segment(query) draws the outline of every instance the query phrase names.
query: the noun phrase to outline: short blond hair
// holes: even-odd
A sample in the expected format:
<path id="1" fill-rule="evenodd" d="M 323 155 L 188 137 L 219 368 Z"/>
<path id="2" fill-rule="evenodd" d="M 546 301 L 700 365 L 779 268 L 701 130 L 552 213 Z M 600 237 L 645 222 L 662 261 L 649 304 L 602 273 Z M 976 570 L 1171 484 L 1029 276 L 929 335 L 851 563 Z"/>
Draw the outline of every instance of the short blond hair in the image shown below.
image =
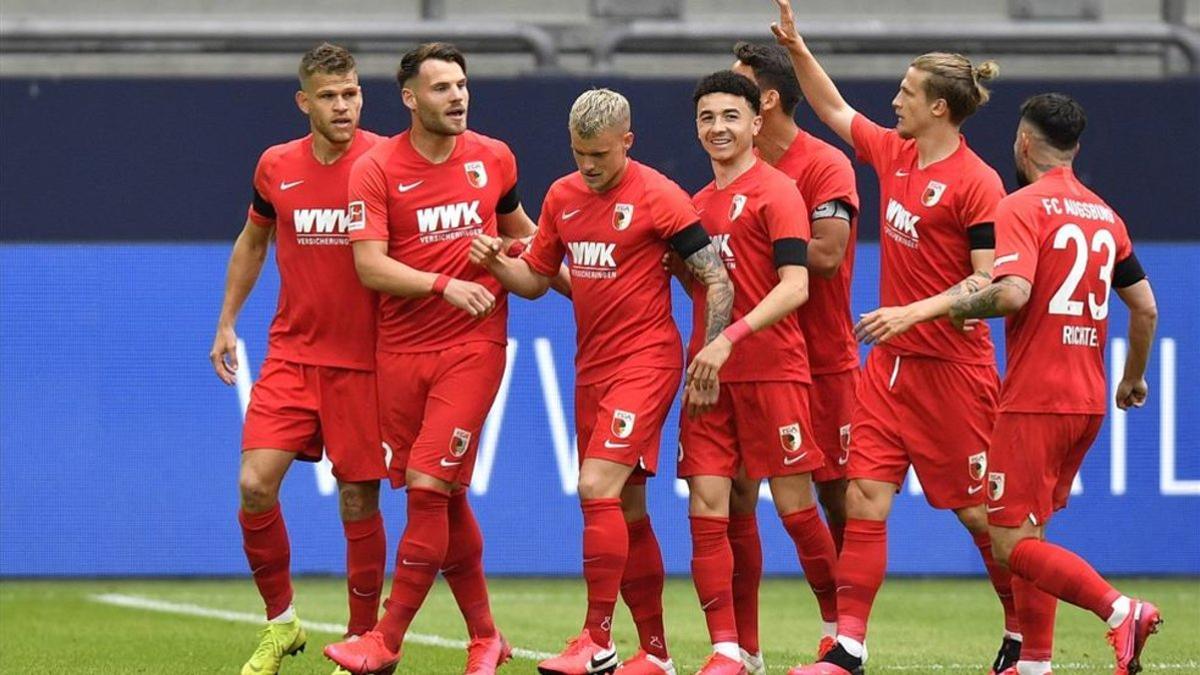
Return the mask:
<path id="1" fill-rule="evenodd" d="M 605 130 L 612 128 L 629 129 L 631 115 L 629 102 L 622 94 L 605 88 L 587 90 L 575 100 L 570 111 L 569 122 L 570 129 L 583 138 L 593 138 Z"/>
<path id="2" fill-rule="evenodd" d="M 950 120 L 957 124 L 969 117 L 989 100 L 990 93 L 983 83 L 999 76 L 999 68 L 995 61 L 988 60 L 975 67 L 968 58 L 960 54 L 934 52 L 921 55 L 911 62 L 910 66 L 929 74 L 925 87 L 927 95 L 933 99 L 940 98 L 946 100 L 950 111 Z"/>

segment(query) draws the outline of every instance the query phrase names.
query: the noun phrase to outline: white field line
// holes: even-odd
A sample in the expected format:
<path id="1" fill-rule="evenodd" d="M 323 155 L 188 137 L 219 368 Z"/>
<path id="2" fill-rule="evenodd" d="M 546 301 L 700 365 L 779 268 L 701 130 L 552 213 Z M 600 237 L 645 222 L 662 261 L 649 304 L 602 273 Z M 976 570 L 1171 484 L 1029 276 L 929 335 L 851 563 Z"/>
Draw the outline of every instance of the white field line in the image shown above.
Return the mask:
<path id="1" fill-rule="evenodd" d="M 140 596 L 109 593 L 90 596 L 92 600 L 104 604 L 163 613 L 216 619 L 240 623 L 261 625 L 265 622 L 262 614 L 225 610 L 184 603 L 171 602 Z M 454 649 L 465 649 L 467 645 L 466 641 L 410 632 L 405 637 L 405 642 Z M 307 631 L 327 634 L 342 635 L 345 631 L 345 625 L 322 622 L 313 622 L 304 620 L 303 625 Z M 540 660 L 549 658 L 556 655 L 550 653 L 513 647 L 513 656 L 531 660 Z"/>

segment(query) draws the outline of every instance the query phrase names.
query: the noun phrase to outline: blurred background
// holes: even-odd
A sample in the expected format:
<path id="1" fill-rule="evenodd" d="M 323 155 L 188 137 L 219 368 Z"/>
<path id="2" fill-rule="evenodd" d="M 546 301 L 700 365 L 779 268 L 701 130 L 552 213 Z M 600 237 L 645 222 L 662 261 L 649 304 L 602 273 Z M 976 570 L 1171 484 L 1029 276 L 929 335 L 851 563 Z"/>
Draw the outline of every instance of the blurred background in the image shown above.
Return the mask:
<path id="1" fill-rule="evenodd" d="M 409 125 L 392 76 L 401 54 L 423 40 L 453 40 L 467 52 L 471 84 L 470 127 L 510 143 L 520 161 L 522 202 L 535 217 L 549 182 L 573 169 L 565 131 L 569 103 L 588 86 L 616 87 L 632 100 L 636 156 L 695 192 L 712 176 L 695 136 L 690 92 L 698 76 L 731 64 L 736 40 L 768 41 L 775 8 L 770 0 L 490 0 L 358 1 L 6 0 L 0 8 L 0 384 L 0 576 L 242 575 L 246 570 L 236 519 L 236 478 L 243 409 L 261 362 L 278 289 L 277 272 L 269 264 L 238 325 L 245 344 L 244 381 L 228 389 L 213 375 L 208 360 L 230 247 L 244 221 L 254 163 L 265 147 L 307 133 L 307 123 L 292 101 L 298 57 L 321 40 L 337 41 L 356 53 L 365 93 L 364 127 L 391 135 Z M 1151 401 L 1140 411 L 1112 414 L 1083 467 L 1070 508 L 1054 520 L 1053 534 L 1110 574 L 1200 575 L 1200 380 L 1200 333 L 1194 280 L 1200 246 L 1200 0 L 799 0 L 798 26 L 853 106 L 884 125 L 894 123 L 889 104 L 910 58 L 925 51 L 952 50 L 1001 63 L 991 103 L 963 127 L 971 146 L 1014 187 L 1011 150 L 1019 103 L 1033 93 L 1056 90 L 1078 97 L 1090 115 L 1076 172 L 1125 218 L 1160 300 L 1159 337 L 1149 367 Z M 581 522 L 574 490 L 573 327 L 566 301 L 513 302 L 508 374 L 483 436 L 472 496 L 487 539 L 486 568 L 504 575 L 578 575 Z M 977 551 L 950 514 L 930 510 L 910 476 L 891 519 L 891 571 L 911 575 L 982 575 Z M 344 553 L 333 482 L 326 465 L 295 465 L 282 494 L 298 573 L 341 573 Z M 684 492 L 672 473 L 677 431 L 672 416 L 650 501 L 670 572 L 686 573 L 690 553 Z M 877 306 L 878 192 L 873 173 L 858 165 L 862 209 L 853 303 L 855 314 Z M 765 501 L 760 514 L 770 574 L 797 574 L 791 544 Z M 1121 371 L 1126 314 L 1113 302 L 1109 369 Z M 405 511 L 398 492 L 384 497 L 390 537 L 401 528 Z M 798 119 L 809 132 L 834 140 L 802 104 Z M 679 329 L 691 330 L 687 300 L 676 294 Z M 1003 362 L 1003 331 L 995 324 L 999 359 Z"/>

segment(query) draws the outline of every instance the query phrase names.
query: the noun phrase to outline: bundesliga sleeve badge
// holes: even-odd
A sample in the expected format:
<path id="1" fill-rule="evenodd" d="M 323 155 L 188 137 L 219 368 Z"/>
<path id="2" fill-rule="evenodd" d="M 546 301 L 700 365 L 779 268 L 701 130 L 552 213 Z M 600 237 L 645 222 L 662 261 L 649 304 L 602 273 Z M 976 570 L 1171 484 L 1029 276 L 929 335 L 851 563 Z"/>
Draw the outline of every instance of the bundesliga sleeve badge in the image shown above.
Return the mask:
<path id="1" fill-rule="evenodd" d="M 613 221 L 613 227 L 618 231 L 625 231 L 631 224 L 634 211 L 633 204 L 619 203 L 614 206 Z"/>
<path id="2" fill-rule="evenodd" d="M 464 168 L 469 182 L 474 188 L 482 188 L 486 186 L 488 182 L 488 178 L 485 166 L 482 161 L 472 161 L 464 164 Z"/>
<path id="3" fill-rule="evenodd" d="M 932 207 L 939 203 L 940 199 L 947 187 L 946 184 L 931 180 L 928 184 L 922 195 L 921 201 L 927 207 Z"/>

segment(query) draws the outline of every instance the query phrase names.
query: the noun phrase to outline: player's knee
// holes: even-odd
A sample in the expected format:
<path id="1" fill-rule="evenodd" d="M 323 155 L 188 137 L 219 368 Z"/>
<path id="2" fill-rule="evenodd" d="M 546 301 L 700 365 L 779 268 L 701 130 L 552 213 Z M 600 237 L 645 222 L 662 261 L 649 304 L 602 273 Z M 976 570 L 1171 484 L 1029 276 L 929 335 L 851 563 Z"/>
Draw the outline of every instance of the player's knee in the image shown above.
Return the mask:
<path id="1" fill-rule="evenodd" d="M 353 522 L 362 520 L 372 516 L 378 511 L 379 482 L 347 482 L 339 484 L 339 509 L 341 517 L 344 522 Z"/>
<path id="2" fill-rule="evenodd" d="M 955 513 L 962 524 L 973 534 L 985 534 L 989 531 L 986 512 L 985 508 L 981 505 L 956 510 Z"/>
<path id="3" fill-rule="evenodd" d="M 266 475 L 250 467 L 243 467 L 239 477 L 239 488 L 241 505 L 243 509 L 252 512 L 260 512 L 269 509 L 277 502 L 280 483 L 275 477 Z"/>
<path id="4" fill-rule="evenodd" d="M 751 490 L 744 486 L 739 489 L 736 486 L 730 497 L 730 513 L 741 515 L 755 513 L 759 499 L 758 487 L 756 483 Z"/>
<path id="5" fill-rule="evenodd" d="M 615 498 L 620 496 L 620 485 L 615 483 L 608 477 L 599 472 L 581 472 L 578 482 L 578 494 L 583 500 Z"/>
<path id="6" fill-rule="evenodd" d="M 818 499 L 824 511 L 829 522 L 841 524 L 845 522 L 846 516 L 846 481 L 838 481 L 817 483 Z"/>
<path id="7" fill-rule="evenodd" d="M 845 500 L 846 516 L 850 518 L 872 520 L 886 520 L 889 511 L 891 495 L 876 486 L 865 485 L 859 481 L 851 481 L 846 489 Z"/>

